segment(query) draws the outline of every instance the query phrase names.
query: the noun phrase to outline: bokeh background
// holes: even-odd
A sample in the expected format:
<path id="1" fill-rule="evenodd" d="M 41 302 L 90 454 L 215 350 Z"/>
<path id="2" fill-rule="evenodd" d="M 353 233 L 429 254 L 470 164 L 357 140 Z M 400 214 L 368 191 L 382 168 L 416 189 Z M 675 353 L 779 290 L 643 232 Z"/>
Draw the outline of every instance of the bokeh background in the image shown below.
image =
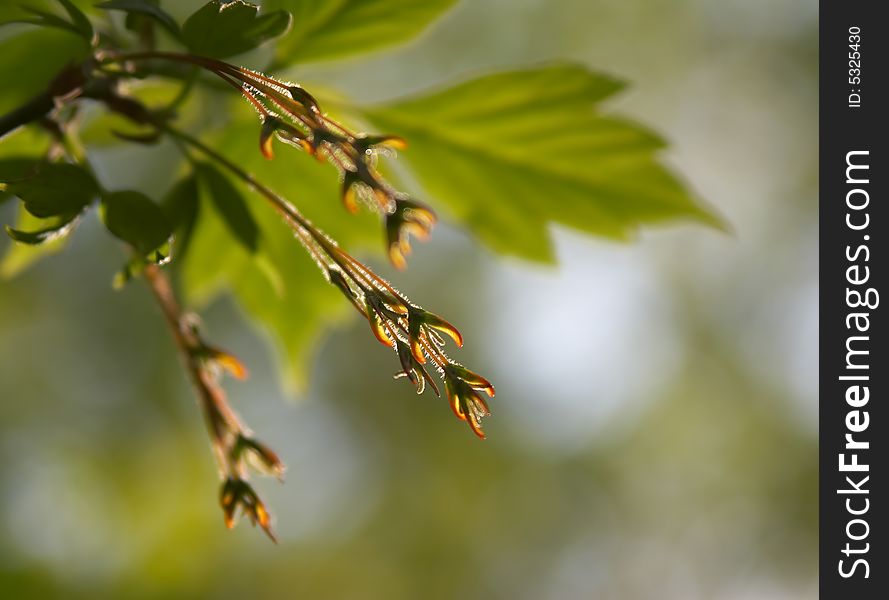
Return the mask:
<path id="1" fill-rule="evenodd" d="M 662 132 L 672 143 L 665 157 L 732 226 L 730 235 L 691 224 L 657 228 L 627 246 L 557 230 L 559 267 L 540 267 L 493 256 L 458 229 L 441 226 L 397 280 L 403 290 L 460 325 L 469 342 L 460 357 L 495 381 L 498 392 L 482 443 L 453 418 L 445 403 L 390 381 L 393 361 L 354 319 L 325 337 L 314 356 L 308 389 L 294 399 L 283 392 L 266 339 L 248 326 L 232 301 L 217 301 L 202 316 L 212 339 L 240 354 L 253 370 L 250 381 L 226 386 L 236 410 L 289 464 L 285 485 L 262 480 L 258 487 L 273 508 L 281 543 L 276 547 L 246 524 L 227 532 L 216 504 L 217 478 L 202 422 L 157 311 L 138 283 L 117 294 L 108 284 L 121 259 L 115 243 L 90 220 L 63 253 L 0 285 L 0 582 L 3 597 L 180 597 L 460 599 L 810 598 L 817 591 L 817 3 L 755 0 L 465 0 L 413 45 L 367 59 L 296 72 L 365 100 L 383 99 L 486 70 L 568 57 L 633 82 L 611 106 Z M 181 17 L 196 3 L 182 2 L 168 8 Z M 2 222 L 13 220 L 10 204 L 0 207 Z"/>

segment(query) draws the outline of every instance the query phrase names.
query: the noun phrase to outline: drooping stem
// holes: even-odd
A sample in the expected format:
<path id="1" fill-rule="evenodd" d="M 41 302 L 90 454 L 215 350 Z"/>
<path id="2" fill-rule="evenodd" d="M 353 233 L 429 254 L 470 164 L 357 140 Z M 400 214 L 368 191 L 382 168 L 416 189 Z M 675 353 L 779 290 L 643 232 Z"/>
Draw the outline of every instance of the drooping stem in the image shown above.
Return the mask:
<path id="1" fill-rule="evenodd" d="M 36 121 L 46 116 L 55 108 L 58 103 L 74 99 L 82 93 L 82 88 L 87 80 L 87 69 L 85 65 L 71 64 L 63 69 L 50 81 L 45 89 L 12 111 L 0 117 L 0 139 L 22 126 Z"/>
<path id="2" fill-rule="evenodd" d="M 226 527 L 232 528 L 235 523 L 235 514 L 239 507 L 254 525 L 258 523 L 272 541 L 277 542 L 271 523 L 271 517 L 265 505 L 247 480 L 245 453 L 254 453 L 263 470 L 280 478 L 284 468 L 277 455 L 264 445 L 247 436 L 249 434 L 225 400 L 225 395 L 216 382 L 214 373 L 203 363 L 204 355 L 213 350 L 205 346 L 193 327 L 188 323 L 179 306 L 168 278 L 157 265 L 146 265 L 143 275 L 166 320 L 183 363 L 195 389 L 203 411 L 223 481 L 220 497 Z"/>
<path id="3" fill-rule="evenodd" d="M 66 100 L 82 95 L 101 100 L 112 110 L 140 123 L 150 123 L 180 143 L 195 149 L 217 163 L 259 193 L 279 213 L 321 269 L 326 279 L 342 291 L 367 321 L 378 340 L 396 351 L 403 369 L 398 375 L 409 377 L 422 393 L 424 380 L 433 381 L 423 367 L 428 357 L 445 381 L 447 394 L 457 417 L 468 422 L 479 437 L 484 437 L 479 421 L 490 412 L 477 392 L 481 389 L 493 397 L 494 391 L 489 382 L 449 359 L 441 349 L 445 342 L 434 329 L 444 331 L 462 347 L 462 337 L 452 325 L 414 304 L 366 266 L 349 255 L 287 201 L 228 158 L 190 134 L 171 125 L 165 115 L 149 111 L 137 101 L 118 95 L 113 88 L 84 91 L 81 83 L 73 88 L 74 77 L 65 84 L 72 93 L 57 96 Z M 291 141 L 301 141 L 311 154 L 323 149 L 343 175 L 343 199 L 346 204 L 357 180 L 367 186 L 385 213 L 390 247 L 401 256 L 404 252 L 403 229 L 406 225 L 427 234 L 435 218 L 430 208 L 390 189 L 376 174 L 364 157 L 372 155 L 371 147 L 390 145 L 403 147 L 403 140 L 394 136 L 357 136 L 324 116 L 312 96 L 294 84 L 278 81 L 253 71 L 200 56 L 173 53 L 147 52 L 96 57 L 101 63 L 156 58 L 180 61 L 207 69 L 240 91 L 261 114 L 264 124 L 277 117 L 259 100 L 260 96 L 285 110 L 289 116 L 308 129 L 308 138 L 297 137 L 292 127 L 273 121 L 271 126 L 294 136 Z M 181 314 L 167 279 L 152 265 L 145 275 L 170 324 L 185 365 L 203 408 L 225 482 L 222 499 L 227 524 L 231 527 L 233 511 L 239 505 L 271 535 L 268 516 L 261 502 L 242 478 L 243 465 L 239 457 L 243 443 L 256 444 L 247 437 L 216 382 L 214 372 L 205 365 L 207 349 L 195 330 L 190 331 Z M 281 465 L 273 453 L 257 450 L 272 471 L 279 471 Z M 337 152 L 342 152 L 348 163 L 342 162 Z M 419 211 L 420 217 L 410 215 L 411 211 Z"/>
<path id="4" fill-rule="evenodd" d="M 162 312 L 180 356 L 183 365 L 194 388 L 206 420 L 208 429 L 214 441 L 214 448 L 220 448 L 224 445 L 215 442 L 223 442 L 228 431 L 242 429 L 239 421 L 233 410 L 229 407 L 208 370 L 201 364 L 200 353 L 203 345 L 199 337 L 187 324 L 168 278 L 157 265 L 146 265 L 143 274 L 151 292 Z M 226 475 L 230 470 L 228 457 L 217 452 L 220 468 Z"/>

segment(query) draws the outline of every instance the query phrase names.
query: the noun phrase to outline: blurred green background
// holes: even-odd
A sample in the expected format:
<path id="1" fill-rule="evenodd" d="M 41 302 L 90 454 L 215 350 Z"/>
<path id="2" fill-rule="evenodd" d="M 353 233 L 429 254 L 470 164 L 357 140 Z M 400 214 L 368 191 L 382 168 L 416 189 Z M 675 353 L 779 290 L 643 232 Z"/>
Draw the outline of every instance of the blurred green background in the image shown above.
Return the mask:
<path id="1" fill-rule="evenodd" d="M 293 400 L 282 392 L 271 351 L 228 300 L 217 302 L 203 315 L 210 339 L 243 357 L 253 372 L 249 382 L 226 385 L 235 409 L 289 464 L 285 484 L 257 483 L 276 515 L 277 547 L 244 523 L 229 533 L 216 506 L 218 483 L 203 424 L 159 315 L 139 282 L 116 294 L 108 285 L 122 255 L 91 218 L 64 252 L 0 287 L 0 582 L 3 597 L 229 598 L 757 599 L 814 597 L 817 589 L 817 4 L 800 0 L 777 4 L 759 0 L 465 0 L 416 43 L 369 59 L 294 72 L 364 100 L 384 99 L 475 73 L 568 57 L 629 80 L 633 86 L 610 106 L 651 126 L 672 142 L 666 158 L 732 225 L 731 236 L 691 224 L 646 231 L 634 245 L 614 244 L 558 230 L 559 267 L 545 268 L 494 257 L 459 230 L 440 225 L 430 242 L 417 248 L 409 270 L 393 277 L 409 295 L 460 325 L 468 343 L 460 356 L 498 386 L 486 442 L 479 442 L 431 395 L 416 397 L 408 385 L 392 382 L 393 360 L 355 319 L 325 337 L 315 356 L 308 390 Z M 182 1 L 170 9 L 181 17 L 196 3 Z M 10 202 L 0 208 L 3 223 L 13 220 Z"/>

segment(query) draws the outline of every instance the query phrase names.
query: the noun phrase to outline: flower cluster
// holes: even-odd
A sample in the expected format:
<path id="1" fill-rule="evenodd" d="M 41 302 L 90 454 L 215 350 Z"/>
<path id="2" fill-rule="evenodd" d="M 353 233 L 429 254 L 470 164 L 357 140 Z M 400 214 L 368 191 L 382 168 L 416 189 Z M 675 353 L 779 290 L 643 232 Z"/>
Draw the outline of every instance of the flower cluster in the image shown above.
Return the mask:
<path id="1" fill-rule="evenodd" d="M 403 138 L 391 135 L 378 136 L 355 133 L 325 114 L 314 97 L 299 85 L 275 79 L 255 71 L 206 58 L 188 55 L 188 61 L 208 69 L 239 90 L 259 114 L 261 121 L 259 140 L 260 151 L 268 160 L 274 157 L 273 143 L 275 139 L 304 151 L 335 166 L 340 173 L 342 202 L 349 212 L 356 213 L 361 202 L 381 214 L 385 222 L 388 255 L 393 265 L 402 270 L 406 265 L 406 256 L 411 252 L 410 237 L 426 240 L 437 217 L 429 206 L 393 188 L 378 172 L 376 166 L 379 154 L 404 149 L 407 144 Z"/>
<path id="2" fill-rule="evenodd" d="M 248 375 L 245 366 L 232 354 L 204 342 L 193 319 L 185 318 L 180 322 L 182 346 L 187 349 L 187 361 L 204 411 L 213 448 L 224 481 L 221 488 L 220 499 L 226 526 L 231 529 L 235 524 L 238 508 L 254 525 L 259 524 L 272 541 L 276 541 L 271 525 L 271 517 L 265 505 L 248 481 L 248 467 L 261 474 L 273 476 L 281 480 L 285 467 L 275 452 L 254 438 L 227 403 L 224 392 L 218 383 L 222 373 L 226 372 L 238 379 L 244 380 Z"/>
<path id="3" fill-rule="evenodd" d="M 186 61 L 208 69 L 240 91 L 261 116 L 259 149 L 266 158 L 274 158 L 273 143 L 275 138 L 335 165 L 342 176 L 342 198 L 347 210 L 357 211 L 360 198 L 384 215 L 389 258 L 396 267 L 404 268 L 410 249 L 410 236 L 426 239 L 437 219 L 431 208 L 393 189 L 380 175 L 375 167 L 378 152 L 404 148 L 407 142 L 396 136 L 375 136 L 355 133 L 325 115 L 312 95 L 297 84 L 277 80 L 252 70 L 204 57 L 156 52 L 145 56 Z M 366 266 L 348 254 L 307 219 L 292 205 L 223 157 L 215 155 L 217 159 L 268 199 L 289 224 L 329 281 L 340 290 L 366 320 L 378 341 L 395 350 L 402 368 L 395 377 L 406 378 L 422 393 L 428 384 L 438 396 L 440 390 L 426 368 L 429 361 L 443 380 L 447 397 L 456 416 L 469 424 L 475 434 L 484 439 L 480 420 L 491 413 L 479 391 L 494 397 L 494 388 L 486 379 L 458 364 L 444 353 L 446 335 L 461 347 L 463 338 L 455 327 L 440 317 L 419 307 Z M 201 145 L 203 152 L 214 153 L 211 149 Z"/>
<path id="4" fill-rule="evenodd" d="M 494 387 L 488 380 L 451 359 L 444 351 L 447 336 L 460 348 L 463 344 L 463 337 L 456 327 L 441 317 L 418 306 L 365 265 L 332 243 L 317 230 L 299 236 L 324 271 L 328 281 L 338 288 L 368 323 L 373 334 L 380 343 L 395 350 L 402 369 L 395 374 L 395 378 L 406 378 L 417 387 L 417 394 L 422 394 L 428 384 L 436 395 L 440 396 L 439 388 L 425 366 L 431 363 L 444 382 L 447 397 L 456 416 L 467 423 L 478 437 L 485 439 L 480 420 L 490 414 L 487 404 L 478 392 L 482 391 L 490 397 L 495 395 Z"/>
<path id="5" fill-rule="evenodd" d="M 166 133 L 211 157 L 266 199 L 290 227 L 331 284 L 339 290 L 367 322 L 377 340 L 395 351 L 401 368 L 394 377 L 410 380 L 420 395 L 429 387 L 440 398 L 442 391 L 430 372 L 435 370 L 444 384 L 444 393 L 454 414 L 483 439 L 482 419 L 491 414 L 484 396 L 493 397 L 496 391 L 490 381 L 454 361 L 444 352 L 448 340 L 462 348 L 463 336 L 445 319 L 420 307 L 348 253 L 300 213 L 297 208 L 213 148 L 168 124 L 162 115 L 150 116 L 159 133 Z M 430 207 L 393 189 L 375 169 L 379 153 L 405 147 L 404 139 L 394 136 L 374 136 L 352 132 L 323 113 L 315 99 L 300 86 L 210 58 L 163 52 L 146 52 L 103 59 L 110 62 L 143 59 L 166 59 L 191 63 L 209 70 L 239 90 L 260 114 L 259 150 L 266 158 L 273 159 L 275 139 L 334 164 L 342 176 L 342 203 L 353 213 L 362 201 L 383 215 L 390 261 L 398 268 L 404 268 L 412 237 L 427 239 L 437 218 Z M 232 355 L 204 343 L 193 326 L 184 335 L 190 369 L 205 413 L 223 480 L 220 499 L 227 527 L 233 527 L 238 510 L 274 540 L 268 511 L 247 480 L 248 466 L 279 478 L 284 468 L 275 453 L 251 437 L 227 404 L 217 380 L 224 371 L 238 378 L 246 378 L 246 369 Z M 129 116 L 115 91 L 100 99 L 114 111 Z"/>
<path id="6" fill-rule="evenodd" d="M 454 326 L 441 317 L 418 306 L 367 267 L 340 249 L 330 248 L 333 264 L 327 272 L 328 279 L 344 294 L 368 322 L 374 335 L 381 343 L 394 349 L 403 368 L 394 377 L 406 378 L 416 386 L 418 394 L 422 394 L 428 384 L 439 397 L 440 390 L 426 368 L 430 363 L 444 381 L 446 395 L 456 416 L 467 423 L 478 437 L 485 438 L 480 421 L 491 413 L 480 391 L 493 398 L 495 391 L 493 385 L 485 378 L 455 362 L 444 351 L 447 336 L 460 348 L 463 344 L 463 337 Z"/>
<path id="7" fill-rule="evenodd" d="M 342 179 L 342 201 L 349 212 L 357 212 L 360 198 L 384 215 L 389 259 L 397 268 L 404 269 L 410 249 L 410 236 L 426 240 L 437 218 L 430 207 L 395 190 L 380 176 L 375 167 L 377 153 L 382 149 L 403 149 L 407 142 L 398 136 L 374 136 L 354 133 L 325 115 L 314 98 L 304 89 L 293 83 L 279 81 L 245 68 L 219 65 L 214 72 L 233 83 L 258 111 L 262 120 L 259 145 L 265 158 L 273 158 L 272 141 L 274 137 L 333 164 L 339 169 Z M 346 253 L 299 215 L 295 220 L 302 240 L 327 276 L 367 320 L 376 338 L 396 351 L 402 368 L 395 378 L 407 378 L 421 394 L 428 384 L 438 396 L 440 391 L 425 366 L 429 359 L 444 381 L 446 394 L 455 415 L 468 424 L 477 436 L 484 438 L 480 420 L 491 413 L 479 391 L 493 398 L 495 390 L 489 381 L 452 360 L 445 354 L 443 333 L 461 347 L 463 337 L 455 327 L 440 317 L 417 306 L 367 267 Z M 274 106 L 289 117 L 290 122 L 272 111 Z"/>

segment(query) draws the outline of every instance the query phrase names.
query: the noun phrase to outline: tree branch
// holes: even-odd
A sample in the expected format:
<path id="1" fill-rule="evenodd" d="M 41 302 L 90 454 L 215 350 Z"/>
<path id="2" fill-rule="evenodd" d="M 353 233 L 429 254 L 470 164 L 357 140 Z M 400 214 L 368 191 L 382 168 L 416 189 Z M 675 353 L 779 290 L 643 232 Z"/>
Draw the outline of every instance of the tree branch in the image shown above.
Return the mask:
<path id="1" fill-rule="evenodd" d="M 14 110 L 0 117 L 0 140 L 8 134 L 22 126 L 40 119 L 48 114 L 55 106 L 52 95 L 48 92 L 42 92 Z"/>
<path id="2" fill-rule="evenodd" d="M 49 83 L 46 89 L 39 93 L 17 108 L 0 117 L 0 140 L 8 134 L 22 126 L 38 120 L 44 117 L 49 113 L 60 103 L 72 100 L 79 97 L 88 81 L 87 72 L 92 70 L 85 64 L 70 64 L 61 70 Z"/>

